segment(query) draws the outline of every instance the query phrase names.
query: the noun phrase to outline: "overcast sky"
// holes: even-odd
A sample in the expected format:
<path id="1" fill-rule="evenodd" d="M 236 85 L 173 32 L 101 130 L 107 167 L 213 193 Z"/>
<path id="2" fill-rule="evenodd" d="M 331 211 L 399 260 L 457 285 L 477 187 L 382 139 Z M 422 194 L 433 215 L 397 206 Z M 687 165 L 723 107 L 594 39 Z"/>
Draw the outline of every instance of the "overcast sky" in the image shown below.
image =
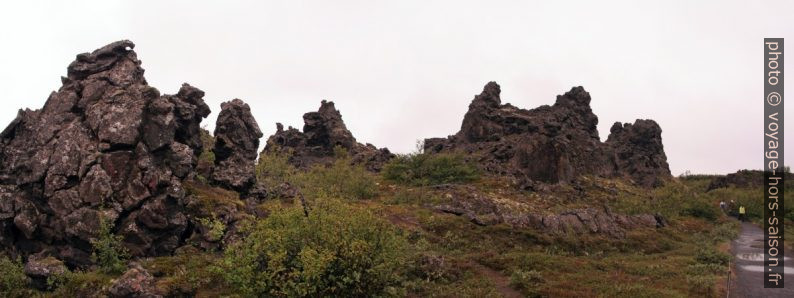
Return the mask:
<path id="1" fill-rule="evenodd" d="M 249 104 L 266 137 L 275 132 L 275 121 L 302 128 L 302 113 L 318 109 L 321 99 L 333 100 L 356 139 L 404 153 L 414 150 L 417 139 L 445 136 L 457 132 L 469 102 L 489 80 L 501 84 L 503 101 L 526 109 L 554 102 L 556 96 L 579 84 L 592 94 L 591 107 L 598 116 L 600 137 L 605 141 L 612 123 L 645 118 L 655 119 L 663 129 L 663 141 L 672 172 L 727 173 L 743 168 L 762 168 L 763 158 L 763 37 L 784 37 L 794 42 L 794 1 L 322 1 L 11 1 L 0 4 L 0 131 L 14 118 L 19 108 L 41 108 L 50 92 L 59 88 L 67 66 L 79 52 L 88 52 L 118 39 L 133 40 L 149 84 L 168 94 L 175 93 L 184 81 L 203 90 L 213 113 L 205 122 L 212 130 L 221 102 L 240 97 Z M 785 154 L 794 159 L 794 145 L 789 144 Z M 784 84 L 790 89 L 794 76 Z"/>

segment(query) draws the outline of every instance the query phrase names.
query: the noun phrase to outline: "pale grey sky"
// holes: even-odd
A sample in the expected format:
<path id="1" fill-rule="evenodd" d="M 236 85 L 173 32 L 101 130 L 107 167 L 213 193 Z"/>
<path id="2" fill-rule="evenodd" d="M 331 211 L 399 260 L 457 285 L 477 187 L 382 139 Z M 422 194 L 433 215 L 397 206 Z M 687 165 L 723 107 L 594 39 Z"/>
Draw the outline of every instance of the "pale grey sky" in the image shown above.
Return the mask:
<path id="1" fill-rule="evenodd" d="M 763 157 L 763 37 L 784 37 L 794 46 L 794 1 L 332 1 L 103 1 L 15 1 L 0 3 L 0 130 L 14 118 L 19 108 L 41 108 L 51 90 L 56 90 L 74 56 L 122 38 L 134 41 L 149 83 L 164 93 L 174 93 L 184 81 L 203 90 L 213 113 L 205 122 L 212 129 L 221 102 L 239 97 L 249 103 L 266 137 L 275 131 L 275 121 L 302 128 L 302 113 L 318 109 L 321 99 L 333 100 L 356 139 L 400 152 L 413 151 L 417 139 L 455 134 L 471 99 L 490 80 L 502 85 L 502 99 L 524 109 L 553 103 L 556 95 L 581 84 L 591 95 L 602 141 L 615 121 L 632 122 L 637 118 L 652 118 L 661 124 L 666 151 L 673 175 L 689 170 L 696 173 L 729 173 L 741 168 L 762 168 Z M 790 159 L 794 158 L 794 144 L 785 150 Z M 790 88 L 794 75 L 784 84 Z"/>

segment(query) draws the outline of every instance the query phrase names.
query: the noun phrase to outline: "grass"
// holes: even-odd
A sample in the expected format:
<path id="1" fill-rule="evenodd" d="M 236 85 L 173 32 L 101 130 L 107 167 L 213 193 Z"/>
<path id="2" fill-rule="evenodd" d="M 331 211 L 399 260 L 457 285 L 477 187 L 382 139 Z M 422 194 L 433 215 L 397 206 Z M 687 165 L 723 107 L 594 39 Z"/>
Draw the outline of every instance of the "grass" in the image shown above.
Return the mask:
<path id="1" fill-rule="evenodd" d="M 172 296 L 214 297 L 220 295 L 233 293 L 232 289 L 227 286 L 223 281 L 221 276 L 211 270 L 219 256 L 213 253 L 195 251 L 172 256 L 168 256 L 148 259 L 142 262 L 142 266 L 155 276 L 159 276 L 156 286 L 160 292 Z"/>
<path id="2" fill-rule="evenodd" d="M 219 209 L 242 209 L 245 205 L 238 193 L 218 187 L 214 187 L 207 184 L 196 182 L 190 182 L 184 184 L 188 195 L 194 196 L 195 200 L 189 203 L 187 207 L 191 213 L 195 214 L 200 217 L 208 218 L 212 218 Z"/>
<path id="3" fill-rule="evenodd" d="M 59 285 L 49 296 L 56 297 L 98 297 L 103 296 L 97 293 L 100 292 L 104 292 L 111 284 L 113 279 L 119 276 L 115 274 L 107 274 L 97 270 L 98 271 L 85 271 L 67 272 L 60 278 Z"/>
<path id="4" fill-rule="evenodd" d="M 503 225 L 481 227 L 471 224 L 464 218 L 452 215 L 425 211 L 427 203 L 443 199 L 444 192 L 428 188 L 397 187 L 382 199 L 384 203 L 400 206 L 401 213 L 416 216 L 416 243 L 425 243 L 416 249 L 424 252 L 444 256 L 458 274 L 432 283 L 418 276 L 411 290 L 420 297 L 434 293 L 467 293 L 471 284 L 480 284 L 477 295 L 499 294 L 499 288 L 493 281 L 483 277 L 474 267 L 459 264 L 478 264 L 497 271 L 510 280 L 513 288 L 528 296 L 676 297 L 703 296 L 715 295 L 715 284 L 727 267 L 723 254 L 715 253 L 713 249 L 719 244 L 736 237 L 738 226 L 710 206 L 718 198 L 699 192 L 701 181 L 676 180 L 664 187 L 648 192 L 620 182 L 592 178 L 589 184 L 585 183 L 587 201 L 571 201 L 560 198 L 549 197 L 561 209 L 597 204 L 607 204 L 617 211 L 631 213 L 659 213 L 667 217 L 670 225 L 663 229 L 640 229 L 631 231 L 621 240 L 596 234 L 573 236 L 553 237 L 531 229 L 516 229 Z M 479 191 L 495 192 L 502 187 L 497 182 L 475 183 Z M 394 213 L 394 207 L 373 206 L 390 210 L 386 213 Z M 703 246 L 713 250 L 700 251 Z"/>

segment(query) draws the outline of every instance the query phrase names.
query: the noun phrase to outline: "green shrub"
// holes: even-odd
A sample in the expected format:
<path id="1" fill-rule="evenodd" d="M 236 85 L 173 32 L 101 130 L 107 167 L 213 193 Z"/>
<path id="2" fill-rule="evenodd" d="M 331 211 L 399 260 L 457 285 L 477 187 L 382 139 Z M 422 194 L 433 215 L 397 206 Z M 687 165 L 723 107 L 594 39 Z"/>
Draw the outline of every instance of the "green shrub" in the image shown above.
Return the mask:
<path id="1" fill-rule="evenodd" d="M 328 166 L 320 165 L 315 165 L 307 172 L 296 175 L 295 179 L 295 183 L 305 195 L 311 198 L 333 198 L 356 199 L 366 199 L 374 197 L 377 192 L 377 184 L 374 176 L 361 165 L 353 165 L 351 159 L 345 150 L 337 146 L 336 151 L 336 158 L 332 164 Z"/>
<path id="2" fill-rule="evenodd" d="M 731 256 L 727 254 L 718 251 L 712 247 L 703 247 L 696 252 L 695 259 L 698 263 L 705 264 L 712 264 L 726 266 L 728 265 L 731 259 Z"/>
<path id="3" fill-rule="evenodd" d="M 3 296 L 21 296 L 27 292 L 26 286 L 28 285 L 29 281 L 28 277 L 24 273 L 24 267 L 20 259 L 12 260 L 4 256 L 0 255 L 0 293 Z"/>
<path id="4" fill-rule="evenodd" d="M 714 206 L 706 201 L 693 198 L 692 200 L 688 201 L 685 205 L 684 209 L 681 211 L 681 215 L 691 216 L 706 219 L 711 221 L 715 221 L 720 215 L 720 211 L 718 207 Z"/>
<path id="5" fill-rule="evenodd" d="M 208 237 L 209 235 L 209 241 L 217 241 L 221 240 L 225 233 L 226 229 L 226 225 L 222 221 L 218 219 L 213 217 L 214 218 L 198 218 L 198 222 L 209 230 Z"/>
<path id="6" fill-rule="evenodd" d="M 260 154 L 256 169 L 257 182 L 260 182 L 269 187 L 274 187 L 286 182 L 292 182 L 291 180 L 296 173 L 296 168 L 288 162 L 291 156 L 290 152 L 283 153 L 279 150 L 274 150 L 270 151 L 264 151 Z"/>
<path id="7" fill-rule="evenodd" d="M 126 261 L 129 257 L 128 251 L 122 244 L 123 236 L 113 234 L 111 230 L 111 221 L 101 217 L 99 233 L 97 237 L 91 241 L 93 248 L 91 259 L 100 267 L 100 271 L 107 274 L 118 274 L 123 272 L 126 268 Z"/>
<path id="8" fill-rule="evenodd" d="M 715 225 L 714 229 L 710 233 L 714 242 L 730 241 L 738 237 L 739 230 L 739 226 L 738 222 L 734 221 L 728 221 L 723 223 Z"/>
<path id="9" fill-rule="evenodd" d="M 344 297 L 389 296 L 396 294 L 404 275 L 403 261 L 407 244 L 406 240 L 389 224 L 366 211 L 348 207 L 336 200 L 324 200 L 319 202 L 306 217 L 299 206 L 274 210 L 269 217 L 258 222 L 245 239 L 229 247 L 216 269 L 230 285 L 246 296 L 263 296 L 316 297 L 327 296 Z"/>
<path id="10" fill-rule="evenodd" d="M 422 186 L 443 184 L 450 183 L 463 183 L 473 181 L 479 179 L 479 173 L 476 167 L 466 162 L 463 155 L 446 153 L 432 154 L 425 153 L 421 154 L 415 154 L 399 155 L 386 164 L 383 169 L 382 174 L 385 179 L 402 184 Z"/>

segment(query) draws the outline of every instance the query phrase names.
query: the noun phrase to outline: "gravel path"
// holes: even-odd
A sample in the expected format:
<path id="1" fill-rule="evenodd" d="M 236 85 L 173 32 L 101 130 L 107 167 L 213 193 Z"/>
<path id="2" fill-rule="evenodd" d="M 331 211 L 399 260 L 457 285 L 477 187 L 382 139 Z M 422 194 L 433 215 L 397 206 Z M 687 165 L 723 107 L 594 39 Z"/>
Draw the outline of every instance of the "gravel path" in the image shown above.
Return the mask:
<path id="1" fill-rule="evenodd" d="M 794 261 L 790 258 L 793 256 L 791 251 L 786 251 L 784 263 L 785 267 L 785 288 L 773 289 L 764 288 L 763 279 L 763 253 L 764 237 L 763 230 L 754 224 L 744 222 L 741 225 L 741 232 L 739 237 L 732 242 L 731 252 L 735 255 L 733 269 L 735 272 L 735 280 L 731 282 L 730 297 L 794 297 Z"/>

